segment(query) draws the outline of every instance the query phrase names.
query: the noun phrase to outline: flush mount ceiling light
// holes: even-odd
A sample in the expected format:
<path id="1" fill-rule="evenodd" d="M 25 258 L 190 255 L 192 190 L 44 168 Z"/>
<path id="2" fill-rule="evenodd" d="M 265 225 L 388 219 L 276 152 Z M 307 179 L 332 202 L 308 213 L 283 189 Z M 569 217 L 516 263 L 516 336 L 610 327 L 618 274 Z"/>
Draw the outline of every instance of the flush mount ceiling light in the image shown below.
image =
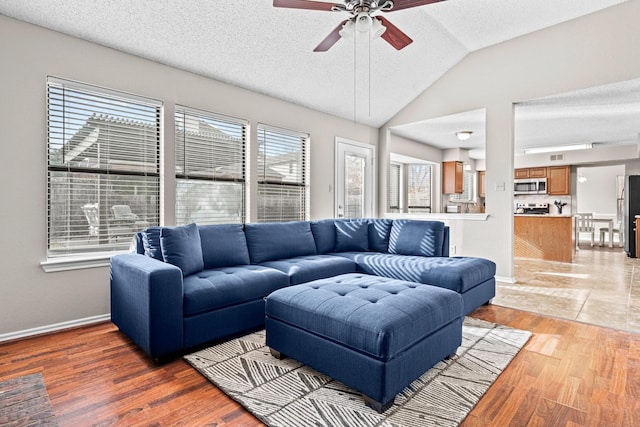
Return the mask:
<path id="1" fill-rule="evenodd" d="M 536 147 L 523 150 L 525 154 L 534 154 L 555 152 L 564 151 L 568 151 L 589 149 L 593 148 L 593 143 L 586 143 L 584 144 L 562 145 L 542 147 Z"/>
<path id="2" fill-rule="evenodd" d="M 465 141 L 469 139 L 473 132 L 474 131 L 459 131 L 455 133 L 456 137 L 461 141 Z"/>

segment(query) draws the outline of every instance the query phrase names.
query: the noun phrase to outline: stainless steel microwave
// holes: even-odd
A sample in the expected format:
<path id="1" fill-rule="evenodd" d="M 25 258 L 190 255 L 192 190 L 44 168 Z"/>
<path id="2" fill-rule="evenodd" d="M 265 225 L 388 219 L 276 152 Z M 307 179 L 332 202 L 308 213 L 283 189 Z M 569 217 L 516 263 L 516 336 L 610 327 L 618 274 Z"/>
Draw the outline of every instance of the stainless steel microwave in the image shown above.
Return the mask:
<path id="1" fill-rule="evenodd" d="M 528 179 L 514 179 L 514 195 L 531 194 L 547 194 L 547 178 L 530 178 Z"/>

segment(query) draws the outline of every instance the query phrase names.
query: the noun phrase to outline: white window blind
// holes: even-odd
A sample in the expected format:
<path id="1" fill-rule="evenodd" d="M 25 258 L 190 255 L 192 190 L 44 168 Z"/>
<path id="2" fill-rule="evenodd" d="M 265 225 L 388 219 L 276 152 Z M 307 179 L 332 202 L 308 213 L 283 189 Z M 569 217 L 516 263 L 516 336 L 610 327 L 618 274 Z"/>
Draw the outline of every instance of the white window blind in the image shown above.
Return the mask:
<path id="1" fill-rule="evenodd" d="M 389 166 L 388 194 L 388 212 L 400 212 L 401 178 L 402 164 L 392 163 Z"/>
<path id="2" fill-rule="evenodd" d="M 432 165 L 422 164 L 408 164 L 407 181 L 408 213 L 419 213 L 417 212 L 427 213 L 431 212 L 432 190 Z"/>
<path id="3" fill-rule="evenodd" d="M 309 218 L 309 192 L 308 175 L 309 156 L 308 152 L 309 135 L 302 133 L 258 124 L 258 222 L 275 222 L 305 220 Z"/>
<path id="4" fill-rule="evenodd" d="M 49 77 L 47 83 L 48 142 L 47 147 L 48 169 L 48 257 L 128 248 L 134 232 L 151 225 L 157 225 L 159 216 L 159 151 L 161 103 L 155 100 Z"/>
<path id="5" fill-rule="evenodd" d="M 247 122 L 242 120 L 203 111 L 177 106 L 175 115 L 176 139 L 176 224 L 187 224 L 193 222 L 200 224 L 233 223 L 243 223 L 245 216 L 245 159 L 247 132 Z"/>
<path id="6" fill-rule="evenodd" d="M 463 174 L 463 192 L 456 194 L 450 194 L 450 201 L 458 201 L 465 202 L 474 201 L 476 197 L 475 194 L 475 179 L 476 173 L 464 169 Z"/>

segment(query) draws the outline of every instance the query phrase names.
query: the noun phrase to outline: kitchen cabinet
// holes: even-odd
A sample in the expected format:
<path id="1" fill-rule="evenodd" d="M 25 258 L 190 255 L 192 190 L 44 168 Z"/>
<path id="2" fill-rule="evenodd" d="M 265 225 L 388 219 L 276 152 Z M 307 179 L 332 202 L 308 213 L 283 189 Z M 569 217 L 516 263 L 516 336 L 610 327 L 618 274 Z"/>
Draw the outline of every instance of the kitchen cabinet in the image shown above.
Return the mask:
<path id="1" fill-rule="evenodd" d="M 547 167 L 535 167 L 533 168 L 522 168 L 514 170 L 514 179 L 539 178 L 547 178 Z"/>
<path id="2" fill-rule="evenodd" d="M 514 215 L 514 256 L 519 257 L 564 262 L 573 262 L 575 250 L 574 220 L 572 216 L 534 215 Z"/>
<path id="3" fill-rule="evenodd" d="M 486 185 L 485 178 L 486 172 L 484 171 L 478 171 L 478 195 L 481 197 L 485 197 L 486 193 Z"/>
<path id="4" fill-rule="evenodd" d="M 455 193 L 459 194 L 463 193 L 463 173 L 464 167 L 463 162 L 457 161 L 451 161 L 449 162 L 443 162 L 442 173 L 442 192 L 445 194 L 451 194 Z"/>
<path id="5" fill-rule="evenodd" d="M 547 167 L 547 193 L 550 195 L 570 195 L 570 166 L 555 166 L 551 167 Z"/>

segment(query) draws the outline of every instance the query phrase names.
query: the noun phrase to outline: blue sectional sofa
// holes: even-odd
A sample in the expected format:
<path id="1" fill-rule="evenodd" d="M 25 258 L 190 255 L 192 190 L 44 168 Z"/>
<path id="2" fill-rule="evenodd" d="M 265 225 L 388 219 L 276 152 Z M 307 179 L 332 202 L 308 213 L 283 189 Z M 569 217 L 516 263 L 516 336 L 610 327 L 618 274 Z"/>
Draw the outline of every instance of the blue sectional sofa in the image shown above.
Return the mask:
<path id="1" fill-rule="evenodd" d="M 432 221 L 372 219 L 342 220 L 330 219 L 310 222 L 266 223 L 165 227 L 151 227 L 136 235 L 136 249 L 132 253 L 116 255 L 111 260 L 111 320 L 155 361 L 161 363 L 202 344 L 262 326 L 265 320 L 265 297 L 277 289 L 347 273 L 363 273 L 451 289 L 462 295 L 464 315 L 490 300 L 495 296 L 495 263 L 482 258 L 449 257 L 449 229 L 442 222 Z"/>

